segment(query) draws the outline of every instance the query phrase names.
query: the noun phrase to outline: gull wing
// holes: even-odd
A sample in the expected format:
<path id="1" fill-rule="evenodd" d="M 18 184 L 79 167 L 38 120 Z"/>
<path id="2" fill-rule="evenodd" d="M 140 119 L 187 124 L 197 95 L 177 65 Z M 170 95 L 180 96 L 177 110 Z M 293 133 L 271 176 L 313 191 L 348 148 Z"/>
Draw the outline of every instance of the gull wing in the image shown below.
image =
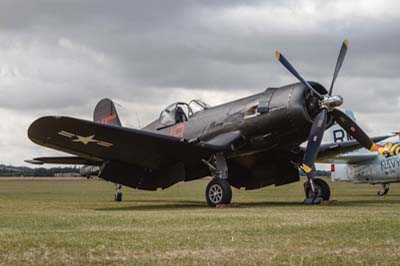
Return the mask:
<path id="1" fill-rule="evenodd" d="M 191 142 L 184 139 L 142 130 L 133 129 L 98 123 L 74 118 L 66 117 L 47 116 L 40 118 L 33 123 L 28 130 L 28 137 L 35 143 L 47 147 L 72 154 L 89 161 L 117 161 L 146 168 L 155 169 L 159 169 L 178 162 L 188 164 L 199 162 L 202 158 L 207 158 L 212 154 L 226 148 L 226 146 L 214 145 L 195 141 Z"/>

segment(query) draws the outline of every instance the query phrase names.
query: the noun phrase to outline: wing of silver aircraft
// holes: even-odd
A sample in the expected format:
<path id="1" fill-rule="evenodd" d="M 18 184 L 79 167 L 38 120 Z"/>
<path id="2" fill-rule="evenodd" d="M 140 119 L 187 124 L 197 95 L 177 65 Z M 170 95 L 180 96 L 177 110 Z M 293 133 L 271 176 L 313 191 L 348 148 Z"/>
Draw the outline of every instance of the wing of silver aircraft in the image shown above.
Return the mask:
<path id="1" fill-rule="evenodd" d="M 356 150 L 362 148 L 361 144 L 354 140 L 350 141 L 338 143 L 330 143 L 321 145 L 316 162 L 319 163 L 331 163 L 335 162 L 352 163 L 369 160 L 375 158 L 377 154 L 371 152 L 371 153 L 355 155 L 345 155 L 345 154 Z M 379 136 L 370 138 L 376 143 L 394 136 L 392 135 L 387 135 L 383 136 Z"/>

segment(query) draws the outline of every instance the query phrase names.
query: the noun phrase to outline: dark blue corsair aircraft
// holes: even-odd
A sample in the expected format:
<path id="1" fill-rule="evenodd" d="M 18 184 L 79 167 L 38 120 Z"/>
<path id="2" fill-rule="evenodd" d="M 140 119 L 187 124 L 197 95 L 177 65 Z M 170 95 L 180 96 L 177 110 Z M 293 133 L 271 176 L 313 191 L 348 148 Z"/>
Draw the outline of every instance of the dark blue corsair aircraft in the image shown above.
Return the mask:
<path id="1" fill-rule="evenodd" d="M 67 117 L 55 116 L 42 117 L 32 123 L 28 131 L 28 136 L 34 143 L 74 155 L 67 157 L 41 157 L 28 161 L 39 164 L 48 163 L 85 165 L 87 175 L 94 174 L 103 179 L 134 188 L 148 190 L 165 189 L 181 181 L 189 181 L 202 178 L 209 175 L 214 176 L 206 188 L 206 198 L 210 207 L 230 203 L 232 195 L 231 186 L 236 188 L 255 189 L 273 184 L 277 186 L 299 181 L 299 167 L 307 174 L 308 180 L 304 185 L 306 196 L 305 204 L 317 203 L 330 197 L 329 185 L 321 179 L 314 178 L 316 159 L 333 156 L 362 146 L 372 151 L 385 149 L 374 143 L 389 136 L 384 136 L 370 139 L 358 125 L 344 113 L 336 108 L 343 103 L 342 96 L 332 96 L 332 89 L 346 53 L 348 45 L 347 39 L 341 47 L 329 92 L 319 83 L 305 81 L 281 53 L 276 52 L 276 58 L 301 82 L 276 88 L 268 88 L 263 92 L 241 99 L 212 107 L 199 100 L 194 100 L 188 103 L 178 102 L 167 107 L 155 121 L 140 130 L 122 127 L 114 105 L 110 99 L 103 99 L 97 105 L 94 112 L 94 122 Z M 333 125 L 334 120 L 356 140 L 344 143 L 320 145 L 325 130 Z M 117 186 L 116 200 L 120 201 L 122 197 L 120 186 Z M 308 139 L 306 149 L 299 146 Z"/>

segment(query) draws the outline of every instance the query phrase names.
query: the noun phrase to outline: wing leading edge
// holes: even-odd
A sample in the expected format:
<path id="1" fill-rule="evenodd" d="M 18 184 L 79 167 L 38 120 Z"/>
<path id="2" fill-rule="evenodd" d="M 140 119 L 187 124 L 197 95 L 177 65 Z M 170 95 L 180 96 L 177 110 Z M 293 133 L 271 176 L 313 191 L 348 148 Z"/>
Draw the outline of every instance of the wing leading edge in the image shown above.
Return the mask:
<path id="1" fill-rule="evenodd" d="M 321 145 L 316 162 L 319 163 L 323 163 L 342 162 L 353 163 L 372 159 L 376 157 L 377 153 L 371 153 L 367 154 L 350 156 L 351 155 L 343 155 L 343 154 L 354 151 L 363 147 L 356 141 L 354 140 L 352 141 L 337 143 L 333 143 L 325 144 Z M 370 138 L 375 142 L 379 142 L 388 138 L 393 137 L 393 135 L 384 135 L 386 136 L 381 136 Z"/>

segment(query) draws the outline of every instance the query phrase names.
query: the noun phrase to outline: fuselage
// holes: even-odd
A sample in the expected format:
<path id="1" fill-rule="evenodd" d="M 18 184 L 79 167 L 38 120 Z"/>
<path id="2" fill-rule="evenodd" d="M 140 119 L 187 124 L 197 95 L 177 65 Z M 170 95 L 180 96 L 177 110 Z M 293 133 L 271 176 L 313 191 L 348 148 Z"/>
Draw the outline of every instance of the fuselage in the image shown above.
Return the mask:
<path id="1" fill-rule="evenodd" d="M 363 183 L 378 184 L 387 183 L 400 182 L 400 157 L 399 155 L 391 157 L 384 157 L 376 155 L 376 157 L 371 160 L 361 162 L 352 164 L 335 164 L 335 170 L 332 174 L 332 181 L 344 181 L 356 183 Z"/>
<path id="2" fill-rule="evenodd" d="M 299 147 L 308 137 L 313 120 L 320 109 L 317 98 L 300 83 L 296 83 L 277 88 L 269 88 L 260 93 L 212 107 L 206 106 L 201 110 L 196 112 L 192 111 L 189 104 L 179 102 L 171 105 L 164 109 L 156 120 L 146 126 L 142 130 L 176 137 L 192 143 L 196 143 L 216 145 L 228 135 L 240 136 L 238 141 L 228 142 L 231 149 L 224 149 L 224 154 L 229 172 L 229 184 L 237 188 L 255 189 L 270 185 L 282 185 L 298 181 L 299 177 L 298 166 L 302 157 Z M 160 168 L 150 173 L 133 165 L 115 165 L 111 172 L 101 171 L 101 177 L 121 184 L 125 179 L 116 177 L 116 167 L 124 173 L 129 173 L 133 181 L 123 184 L 142 189 L 150 189 L 165 188 L 179 181 L 188 181 L 201 178 L 210 174 L 209 166 L 202 160 L 195 160 L 188 154 L 187 159 L 182 166 L 182 175 L 178 176 L 169 168 Z M 314 88 L 321 94 L 326 94 L 326 89 L 317 83 L 311 82 Z M 163 177 L 168 176 L 169 172 L 176 178 L 165 183 Z M 328 117 L 327 127 L 332 126 L 332 118 Z M 142 184 L 140 180 L 152 180 L 147 184 Z M 185 107 L 187 112 L 182 115 Z M 203 160 L 211 159 L 207 157 Z"/>
<path id="3" fill-rule="evenodd" d="M 156 132 L 161 134 L 170 135 L 187 139 L 198 139 L 206 142 L 214 138 L 219 135 L 229 132 L 236 131 L 240 132 L 246 144 L 236 149 L 234 153 L 250 152 L 260 150 L 271 149 L 278 146 L 282 149 L 291 149 L 298 146 L 307 139 L 314 115 L 313 110 L 308 107 L 307 98 L 311 98 L 307 94 L 308 90 L 300 83 L 296 83 L 278 88 L 268 88 L 264 92 L 213 107 L 197 112 L 192 115 L 185 121 L 166 126 L 162 124 L 161 117 L 142 129 L 144 130 Z M 313 83 L 315 87 L 323 92 L 324 88 L 317 83 Z"/>

